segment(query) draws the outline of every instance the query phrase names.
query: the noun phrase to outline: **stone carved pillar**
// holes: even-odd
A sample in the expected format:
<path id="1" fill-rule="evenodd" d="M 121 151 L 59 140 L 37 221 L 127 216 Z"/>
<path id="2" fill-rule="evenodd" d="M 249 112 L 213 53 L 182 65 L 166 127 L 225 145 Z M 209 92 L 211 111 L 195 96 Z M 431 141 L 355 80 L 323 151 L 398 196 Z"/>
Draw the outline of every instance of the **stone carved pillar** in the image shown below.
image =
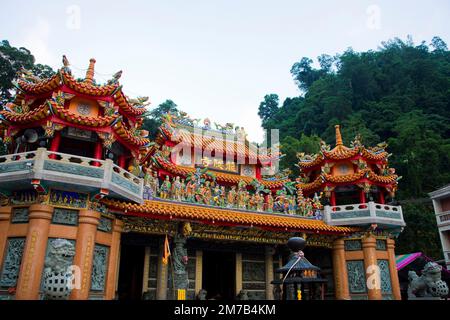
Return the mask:
<path id="1" fill-rule="evenodd" d="M 75 253 L 73 264 L 80 268 L 81 276 L 81 289 L 73 289 L 70 298 L 72 300 L 87 300 L 89 296 L 94 250 L 96 234 L 100 216 L 99 212 L 91 210 L 79 210 L 79 223 L 77 233 Z"/>
<path id="2" fill-rule="evenodd" d="M 4 257 L 8 235 L 8 231 L 10 223 L 12 208 L 11 206 L 3 206 L 5 207 L 0 207 L 0 268 L 2 268 L 2 264 L 4 260 Z"/>
<path id="3" fill-rule="evenodd" d="M 195 278 L 195 294 L 197 295 L 202 288 L 202 277 L 203 271 L 202 273 L 203 265 L 203 251 L 201 250 L 196 250 L 196 259 Z"/>
<path id="4" fill-rule="evenodd" d="M 273 259 L 273 253 L 274 249 L 271 247 L 267 246 L 265 249 L 265 269 L 266 273 L 265 277 L 266 285 L 266 299 L 268 300 L 272 300 L 274 299 L 273 292 L 273 285 L 270 283 L 274 280 Z"/>
<path id="5" fill-rule="evenodd" d="M 119 264 L 120 244 L 121 234 L 123 227 L 123 222 L 118 219 L 114 219 L 114 222 L 112 232 L 112 237 L 110 251 L 110 255 L 108 263 L 108 271 L 105 292 L 105 299 L 110 300 L 115 299 L 117 287 L 117 283 L 119 271 Z"/>
<path id="6" fill-rule="evenodd" d="M 350 300 L 347 269 L 345 256 L 344 241 L 343 239 L 338 239 L 334 241 L 332 253 L 333 267 L 335 286 L 335 291 L 336 299 L 341 300 Z"/>
<path id="7" fill-rule="evenodd" d="M 160 246 L 158 261 L 158 270 L 157 275 L 158 279 L 157 282 L 156 299 L 159 300 L 166 300 L 167 298 L 168 275 L 168 264 L 164 264 L 162 260 L 164 253 L 164 240 L 163 242 Z"/>
<path id="8" fill-rule="evenodd" d="M 391 239 L 387 239 L 386 242 L 387 242 L 387 246 L 389 261 L 389 268 L 391 280 L 392 293 L 395 300 L 401 300 L 401 294 L 399 281 L 398 274 L 396 267 L 395 252 L 395 240 Z"/>
<path id="9" fill-rule="evenodd" d="M 41 204 L 32 204 L 29 209 L 29 221 L 27 234 L 24 251 L 17 284 L 16 295 L 16 300 L 37 300 L 39 297 L 39 293 L 44 264 L 45 257 L 48 239 L 49 230 L 53 212 L 53 207 Z"/>
<path id="10" fill-rule="evenodd" d="M 366 278 L 366 283 L 370 285 L 373 282 L 368 278 L 376 277 L 375 270 L 374 266 L 378 266 L 377 260 L 376 245 L 376 239 L 373 235 L 369 235 L 362 239 L 362 245 L 364 257 L 364 262 Z M 379 284 L 372 288 L 368 287 L 368 300 L 382 300 L 381 287 L 381 280 L 378 274 L 378 279 L 373 280 Z"/>
<path id="11" fill-rule="evenodd" d="M 242 289 L 242 254 L 240 253 L 236 253 L 236 268 L 235 272 L 236 276 L 235 291 L 236 297 Z"/>

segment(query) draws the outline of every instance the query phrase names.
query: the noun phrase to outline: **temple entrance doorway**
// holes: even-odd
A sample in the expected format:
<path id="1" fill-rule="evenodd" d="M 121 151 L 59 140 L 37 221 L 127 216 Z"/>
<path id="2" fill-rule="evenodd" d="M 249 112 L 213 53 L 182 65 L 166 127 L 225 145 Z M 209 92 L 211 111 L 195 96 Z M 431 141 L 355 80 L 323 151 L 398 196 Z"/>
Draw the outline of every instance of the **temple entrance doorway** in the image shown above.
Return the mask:
<path id="1" fill-rule="evenodd" d="M 143 273 L 144 265 L 145 247 L 141 246 L 122 244 L 121 250 L 120 267 L 119 272 L 118 295 L 119 300 L 138 300 L 142 299 Z"/>
<path id="2" fill-rule="evenodd" d="M 235 298 L 235 283 L 236 279 L 235 272 L 235 253 L 229 252 L 203 251 L 203 270 L 202 281 L 203 287 L 207 292 L 207 299 L 222 300 L 231 300 Z"/>

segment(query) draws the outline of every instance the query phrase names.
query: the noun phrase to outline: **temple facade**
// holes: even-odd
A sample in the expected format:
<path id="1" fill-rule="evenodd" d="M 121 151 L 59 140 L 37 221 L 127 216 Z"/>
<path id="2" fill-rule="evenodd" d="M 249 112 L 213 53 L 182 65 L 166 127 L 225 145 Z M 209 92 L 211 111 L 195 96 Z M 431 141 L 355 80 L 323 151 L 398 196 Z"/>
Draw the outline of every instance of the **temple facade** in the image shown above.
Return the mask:
<path id="1" fill-rule="evenodd" d="M 42 80 L 25 72 L 15 84 L 17 92 L 14 101 L 5 105 L 0 113 L 0 136 L 7 149 L 6 155 L 0 155 L 0 299 L 246 299 L 254 300 L 287 298 L 279 289 L 280 272 L 275 272 L 288 261 L 287 239 L 296 236 L 304 238 L 307 244 L 304 254 L 315 268 L 307 277 L 325 279 L 318 288 L 306 287 L 315 293 L 299 295 L 309 299 L 401 299 L 395 261 L 395 240 L 405 225 L 400 206 L 391 205 L 399 178 L 388 164 L 388 154 L 384 142 L 372 148 L 363 146 L 358 136 L 348 147 L 343 144 L 339 126 L 336 126 L 336 140 L 334 148 L 322 142 L 319 154 L 310 155 L 299 154 L 297 179 L 292 179 L 277 170 L 280 152 L 274 148 L 261 149 L 247 140 L 245 130 L 230 123 L 224 125 L 212 124 L 210 120 L 193 119 L 181 112 L 166 114 L 153 142 L 142 127 L 148 97 L 129 98 L 125 95 L 119 82 L 121 70 L 103 85 L 95 81 L 95 60 L 91 59 L 85 78 L 77 79 L 72 74 L 68 60 L 64 57 L 63 66 L 54 76 Z"/>

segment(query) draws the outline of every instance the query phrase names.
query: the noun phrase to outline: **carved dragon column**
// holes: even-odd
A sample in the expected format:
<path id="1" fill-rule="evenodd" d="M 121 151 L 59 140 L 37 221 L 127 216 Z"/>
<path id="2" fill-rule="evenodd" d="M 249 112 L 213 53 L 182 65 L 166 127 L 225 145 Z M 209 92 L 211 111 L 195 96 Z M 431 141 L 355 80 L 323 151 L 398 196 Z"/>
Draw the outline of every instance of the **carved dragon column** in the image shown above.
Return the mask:
<path id="1" fill-rule="evenodd" d="M 48 239 L 49 230 L 53 212 L 53 207 L 41 204 L 32 204 L 29 209 L 29 221 L 27 234 L 23 256 L 17 284 L 16 299 L 19 300 L 36 300 L 39 298 L 39 294 L 41 279 L 43 272 L 45 256 Z"/>
<path id="2" fill-rule="evenodd" d="M 71 300 L 87 300 L 89 296 L 92 268 L 94 250 L 96 234 L 101 212 L 90 210 L 79 210 L 79 224 L 77 232 L 75 254 L 73 264 L 80 268 L 81 276 L 81 288 L 79 289 L 74 288 L 70 297 Z"/>
<path id="3" fill-rule="evenodd" d="M 0 207 L 0 262 L 1 264 L 4 260 L 4 254 L 5 254 L 8 231 L 10 223 L 10 219 L 12 210 L 12 206 L 3 206 L 5 207 Z"/>
<path id="4" fill-rule="evenodd" d="M 123 221 L 118 219 L 114 219 L 111 244 L 110 251 L 110 255 L 108 265 L 108 272 L 105 291 L 105 299 L 110 300 L 114 299 L 116 294 L 117 284 L 119 269 L 119 262 L 120 244 L 121 234 L 123 227 Z"/>
<path id="5" fill-rule="evenodd" d="M 362 239 L 362 245 L 364 256 L 364 264 L 366 272 L 366 276 L 368 288 L 368 300 L 381 300 L 382 298 L 380 279 L 379 273 L 378 275 L 378 279 L 375 278 L 371 279 L 373 277 L 377 277 L 377 273 L 376 275 L 374 266 L 378 266 L 377 260 L 376 245 L 376 238 L 370 234 Z M 373 288 L 369 284 L 374 284 Z"/>
<path id="6" fill-rule="evenodd" d="M 387 238 L 389 239 L 386 240 L 387 244 L 387 248 L 389 260 L 389 269 L 391 277 L 391 281 L 392 293 L 395 300 L 401 300 L 401 294 L 399 281 L 398 274 L 396 267 L 395 253 L 394 248 L 395 250 L 395 240 Z"/>
<path id="7" fill-rule="evenodd" d="M 335 286 L 335 293 L 336 299 L 341 300 L 350 300 L 348 281 L 347 269 L 345 256 L 344 241 L 343 239 L 338 239 L 334 241 L 332 253 L 333 267 Z"/>

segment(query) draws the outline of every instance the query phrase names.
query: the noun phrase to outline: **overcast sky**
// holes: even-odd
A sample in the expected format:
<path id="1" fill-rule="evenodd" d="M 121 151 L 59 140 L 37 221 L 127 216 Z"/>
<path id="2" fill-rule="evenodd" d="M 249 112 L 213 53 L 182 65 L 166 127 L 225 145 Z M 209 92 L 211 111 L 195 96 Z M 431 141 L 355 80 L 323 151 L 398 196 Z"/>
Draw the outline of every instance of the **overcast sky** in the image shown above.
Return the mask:
<path id="1" fill-rule="evenodd" d="M 148 95 L 152 103 L 150 108 L 155 107 L 166 99 L 173 99 L 180 108 L 196 118 L 208 118 L 219 123 L 231 122 L 245 127 L 250 139 L 256 141 L 262 140 L 258 107 L 265 94 L 277 92 L 282 102 L 285 97 L 300 95 L 289 72 L 292 64 L 304 56 L 314 58 L 323 53 L 333 55 L 351 47 L 357 50 L 377 49 L 381 42 L 397 36 L 405 40 L 409 33 L 415 42 L 430 41 L 435 34 L 450 44 L 450 0 L 410 1 L 366 1 L 362 0 L 322 1 L 205 0 L 127 1 L 33 1 L 15 0 L 1 3 L 0 20 L 0 39 L 8 39 L 13 46 L 24 46 L 32 51 L 39 63 L 47 64 L 56 69 L 61 66 L 61 55 L 66 54 L 76 75 L 83 76 L 90 57 L 96 57 L 97 80 L 101 82 L 117 71 L 123 69 L 122 83 L 125 91 L 129 96 Z"/>

